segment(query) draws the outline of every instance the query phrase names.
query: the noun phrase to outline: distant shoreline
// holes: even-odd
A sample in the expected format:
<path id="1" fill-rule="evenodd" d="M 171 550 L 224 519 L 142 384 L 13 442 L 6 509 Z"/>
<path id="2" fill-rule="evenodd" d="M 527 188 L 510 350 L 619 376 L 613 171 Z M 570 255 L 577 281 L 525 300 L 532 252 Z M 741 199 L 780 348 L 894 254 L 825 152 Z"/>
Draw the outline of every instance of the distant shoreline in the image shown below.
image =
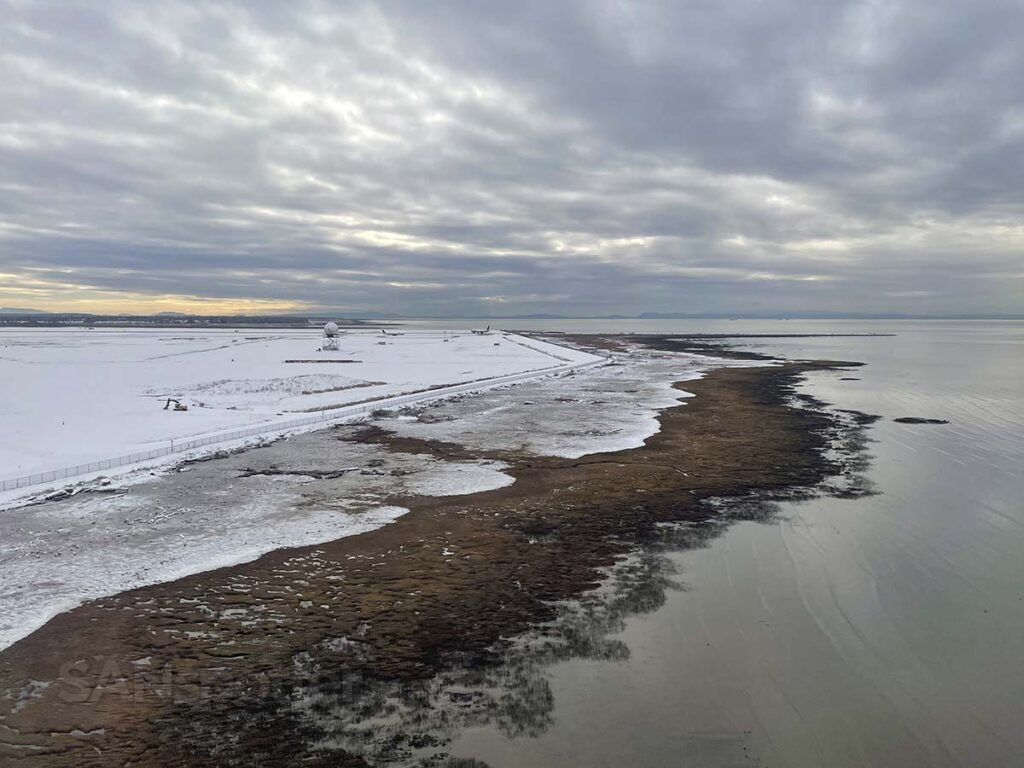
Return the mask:
<path id="1" fill-rule="evenodd" d="M 419 317 L 415 316 L 359 316 L 324 313 L 273 315 L 194 315 L 171 313 L 148 315 L 98 315 L 83 313 L 14 312 L 0 310 L 0 328 L 38 328 L 61 327 L 106 328 L 318 328 L 330 320 L 343 327 L 388 327 L 420 322 L 433 323 L 452 321 L 511 323 L 518 321 L 543 322 L 619 321 L 630 322 L 701 321 L 748 322 L 848 322 L 853 321 L 932 322 L 1024 322 L 1023 315 L 866 315 L 829 315 L 815 316 L 698 314 L 690 315 L 668 313 L 664 314 L 584 316 L 554 315 L 462 316 Z"/>

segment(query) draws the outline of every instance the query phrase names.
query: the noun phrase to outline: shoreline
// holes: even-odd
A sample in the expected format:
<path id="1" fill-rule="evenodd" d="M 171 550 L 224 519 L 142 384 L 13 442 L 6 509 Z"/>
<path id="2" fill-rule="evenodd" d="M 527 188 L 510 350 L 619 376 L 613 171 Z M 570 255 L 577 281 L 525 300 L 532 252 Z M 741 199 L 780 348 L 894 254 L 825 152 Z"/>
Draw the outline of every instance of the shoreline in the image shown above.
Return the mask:
<path id="1" fill-rule="evenodd" d="M 503 488 L 457 497 L 396 497 L 390 501 L 411 511 L 381 529 L 319 545 L 272 552 L 251 562 L 101 599 L 62 615 L 0 654 L 0 692 L 20 692 L 0 722 L 0 756 L 27 754 L 23 748 L 6 752 L 3 743 L 44 746 L 51 754 L 35 753 L 34 765 L 107 765 L 131 759 L 133 765 L 234 765 L 259 759 L 262 765 L 364 765 L 360 757 L 310 749 L 318 734 L 290 706 L 297 690 L 327 700 L 350 697 L 352 680 L 425 680 L 456 658 L 472 667 L 493 664 L 511 638 L 553 617 L 553 602 L 578 596 L 599 583 L 601 571 L 664 523 L 694 521 L 708 516 L 703 500 L 808 488 L 845 469 L 827 454 L 840 428 L 836 417 L 808 403 L 793 406 L 794 388 L 804 373 L 857 365 L 822 361 L 749 368 L 718 368 L 684 385 L 696 396 L 659 414 L 660 430 L 638 448 L 567 459 L 501 455 L 516 483 Z M 397 452 L 466 457 L 463 446 L 401 437 L 369 427 L 361 438 Z M 711 354 L 675 337 L 646 337 L 642 342 L 656 349 Z M 716 356 L 756 356 L 715 347 Z M 477 450 L 472 458 L 495 458 Z"/>

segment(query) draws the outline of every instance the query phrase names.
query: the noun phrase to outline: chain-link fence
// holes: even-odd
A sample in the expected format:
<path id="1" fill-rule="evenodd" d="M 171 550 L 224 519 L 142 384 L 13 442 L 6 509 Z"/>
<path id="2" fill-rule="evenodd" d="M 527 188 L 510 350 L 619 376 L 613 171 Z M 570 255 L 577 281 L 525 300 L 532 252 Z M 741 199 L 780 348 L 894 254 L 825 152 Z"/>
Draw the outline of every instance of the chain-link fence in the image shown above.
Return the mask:
<path id="1" fill-rule="evenodd" d="M 606 361 L 599 360 L 581 364 L 566 364 L 540 370 L 502 376 L 403 395 L 382 398 L 364 403 L 323 411 L 310 416 L 281 421 L 268 422 L 243 429 L 222 432 L 185 440 L 170 439 L 166 445 L 139 452 L 38 473 L 0 480 L 0 492 L 49 483 L 143 462 L 212 445 L 264 434 L 280 432 L 327 422 L 342 421 L 368 415 L 376 410 L 392 408 L 515 383 L 544 376 L 592 367 Z"/>

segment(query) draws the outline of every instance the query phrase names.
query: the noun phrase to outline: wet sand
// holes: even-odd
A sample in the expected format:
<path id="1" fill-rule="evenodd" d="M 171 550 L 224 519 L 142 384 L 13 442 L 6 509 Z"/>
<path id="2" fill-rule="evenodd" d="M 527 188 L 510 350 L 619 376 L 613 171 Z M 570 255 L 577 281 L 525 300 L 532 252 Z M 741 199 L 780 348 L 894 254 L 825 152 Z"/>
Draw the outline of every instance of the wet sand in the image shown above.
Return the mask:
<path id="1" fill-rule="evenodd" d="M 94 766 L 366 765 L 361 757 L 330 746 L 307 711 L 361 700 L 358 692 L 374 681 L 426 681 L 453 667 L 484 669 L 497 663 L 512 638 L 556 616 L 555 602 L 578 596 L 598 584 L 603 570 L 643 541 L 656 537 L 659 524 L 707 518 L 706 499 L 805 488 L 849 471 L 829 451 L 844 440 L 844 422 L 807 401 L 794 405 L 794 385 L 806 371 L 852 364 L 818 362 L 716 370 L 684 387 L 696 396 L 659 416 L 661 430 L 641 448 L 569 459 L 474 454 L 510 462 L 515 484 L 497 490 L 450 498 L 414 497 L 389 499 L 411 512 L 381 529 L 326 544 L 274 552 L 253 562 L 99 600 L 62 615 L 0 654 L 0 756 L 7 765 Z M 462 446 L 402 438 L 369 428 L 361 437 L 398 451 L 464 457 Z M 653 337 L 644 341 L 660 349 L 709 352 L 714 349 Z M 408 734 L 398 747 L 411 749 L 430 735 Z"/>

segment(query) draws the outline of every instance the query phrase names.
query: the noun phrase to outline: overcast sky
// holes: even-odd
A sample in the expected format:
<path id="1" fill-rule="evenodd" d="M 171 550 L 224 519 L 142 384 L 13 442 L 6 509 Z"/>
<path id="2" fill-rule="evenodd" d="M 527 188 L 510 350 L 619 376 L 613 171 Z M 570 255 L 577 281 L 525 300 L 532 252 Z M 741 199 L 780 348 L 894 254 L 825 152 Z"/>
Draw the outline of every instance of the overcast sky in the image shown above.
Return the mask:
<path id="1" fill-rule="evenodd" d="M 275 311 L 319 307 L 426 314 L 710 312 L 1024 313 L 1024 3 L 968 0 L 841 2 L 782 0 L 359 2 L 40 2 L 0 0 L 0 305 L 86 311 Z"/>

